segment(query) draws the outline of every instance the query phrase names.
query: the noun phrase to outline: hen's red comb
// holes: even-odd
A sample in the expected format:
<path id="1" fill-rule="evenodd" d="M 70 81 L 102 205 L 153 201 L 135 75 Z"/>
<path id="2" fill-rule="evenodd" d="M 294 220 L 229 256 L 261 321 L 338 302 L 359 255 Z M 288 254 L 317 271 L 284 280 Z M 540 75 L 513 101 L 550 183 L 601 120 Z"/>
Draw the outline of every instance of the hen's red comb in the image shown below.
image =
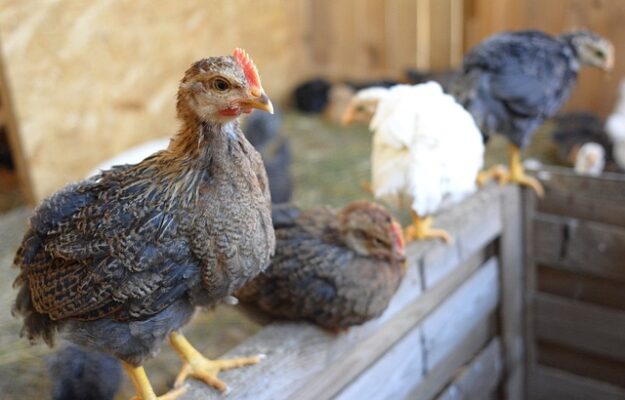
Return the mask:
<path id="1" fill-rule="evenodd" d="M 249 56 L 244 50 L 240 48 L 236 48 L 233 53 L 233 57 L 240 65 L 242 67 L 248 83 L 252 89 L 256 89 L 261 90 L 261 85 L 260 78 L 256 67 L 253 62 Z"/>

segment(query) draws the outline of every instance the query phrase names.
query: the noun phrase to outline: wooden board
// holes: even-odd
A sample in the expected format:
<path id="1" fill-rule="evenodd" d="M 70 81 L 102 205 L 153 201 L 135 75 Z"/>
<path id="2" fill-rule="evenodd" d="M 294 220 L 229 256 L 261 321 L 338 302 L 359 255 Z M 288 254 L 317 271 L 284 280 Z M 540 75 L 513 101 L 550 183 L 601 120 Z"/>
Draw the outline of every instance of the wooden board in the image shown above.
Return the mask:
<path id="1" fill-rule="evenodd" d="M 538 367 L 531 372 L 529 392 L 531 400 L 621 400 L 625 399 L 625 389 L 587 378 L 564 372 L 556 369 L 545 367 Z"/>
<path id="2" fill-rule="evenodd" d="M 486 344 L 492 336 L 494 329 L 492 322 L 493 318 L 489 317 L 477 322 L 472 330 L 464 333 L 462 341 L 448 351 L 448 355 L 426 373 L 427 374 L 423 380 L 405 399 L 429 399 L 433 398 L 444 389 L 445 386 L 451 381 L 458 370 L 460 368 L 475 356 Z"/>
<path id="3" fill-rule="evenodd" d="M 621 387 L 625 387 L 625 362 L 620 362 L 582 352 L 565 346 L 560 346 L 544 342 L 539 342 L 537 348 L 538 358 L 538 362 L 542 365 L 560 369 L 567 372 L 601 381 Z"/>
<path id="4" fill-rule="evenodd" d="M 452 382 L 445 388 L 441 394 L 436 397 L 436 400 L 465 400 L 486 399 L 496 388 L 502 375 L 503 366 L 501 344 L 499 338 L 495 338 L 475 357 L 471 360 L 469 364 L 461 368 Z"/>
<path id="5" fill-rule="evenodd" d="M 521 190 L 517 185 L 505 187 L 501 192 L 501 218 L 503 222 L 503 229 L 499 244 L 502 270 L 501 271 L 501 291 L 502 295 L 500 311 L 501 331 L 503 350 L 505 383 L 503 389 L 505 397 L 510 400 L 520 400 L 524 398 L 524 309 L 524 255 L 523 208 L 521 202 Z"/>
<path id="6" fill-rule="evenodd" d="M 539 291 L 564 297 L 579 301 L 598 305 L 620 310 L 625 312 L 625 283 L 618 282 L 611 280 L 578 273 L 557 268 L 552 268 L 544 266 L 537 266 L 538 272 L 537 282 Z"/>
<path id="7" fill-rule="evenodd" d="M 601 356 L 618 361 L 625 362 L 625 313 L 597 306 L 590 305 L 551 295 L 543 294 L 537 294 L 535 298 L 535 326 L 536 336 L 538 340 L 570 347 L 587 353 Z"/>
<path id="8" fill-rule="evenodd" d="M 275 101 L 284 100 L 296 82 L 305 76 L 307 69 L 304 24 L 298 23 L 305 15 L 303 8 L 306 0 L 269 0 L 258 2 L 251 0 L 192 0 L 184 2 L 165 0 L 155 3 L 149 0 L 126 1 L 116 0 L 94 2 L 25 0 L 21 1 L 0 0 L 0 23 L 1 51 L 19 125 L 22 150 L 32 182 L 35 200 L 41 199 L 69 181 L 80 179 L 97 164 L 134 145 L 152 139 L 171 135 L 176 132 L 175 97 L 179 80 L 192 62 L 211 55 L 229 54 L 238 46 L 247 49 L 258 66 L 265 89 Z"/>
<path id="9" fill-rule="evenodd" d="M 425 352 L 425 370 L 429 371 L 448 355 L 449 349 L 455 347 L 464 337 L 457 333 L 470 331 L 478 320 L 482 320 L 495 309 L 499 299 L 499 273 L 496 259 L 491 259 L 456 291 L 442 302 L 422 323 L 423 335 L 423 344 Z"/>
<path id="10" fill-rule="evenodd" d="M 625 229 L 609 225 L 542 214 L 536 214 L 534 225 L 534 242 L 536 262 L 549 266 L 575 271 L 625 282 L 625 256 Z"/>
<path id="11" fill-rule="evenodd" d="M 625 200 L 625 176 L 621 174 L 613 174 L 607 173 L 597 177 L 591 177 L 576 175 L 571 169 L 548 167 L 534 174 L 542 183 L 546 192 L 546 196 L 538 202 L 537 210 L 542 213 L 566 216 L 625 227 L 625 215 L 622 211 Z"/>

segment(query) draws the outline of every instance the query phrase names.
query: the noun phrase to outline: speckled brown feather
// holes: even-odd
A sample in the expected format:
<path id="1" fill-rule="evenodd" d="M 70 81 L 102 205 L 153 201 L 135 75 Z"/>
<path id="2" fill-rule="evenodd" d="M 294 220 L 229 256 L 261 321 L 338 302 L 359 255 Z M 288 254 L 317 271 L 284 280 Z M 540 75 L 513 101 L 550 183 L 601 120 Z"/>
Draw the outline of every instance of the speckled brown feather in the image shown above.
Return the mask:
<path id="1" fill-rule="evenodd" d="M 405 272 L 402 239 L 395 236 L 402 231 L 393 228 L 394 221 L 382 207 L 368 202 L 354 202 L 340 211 L 327 208 L 316 208 L 298 214 L 292 206 L 289 210 L 274 208 L 273 215 L 278 215 L 280 223 L 276 227 L 276 253 L 268 269 L 235 294 L 245 303 L 252 304 L 271 315 L 284 318 L 310 320 L 323 327 L 335 331 L 365 322 L 380 315 L 387 307 Z M 286 221 L 288 215 L 294 216 L 290 223 Z"/>
<path id="2" fill-rule="evenodd" d="M 203 74 L 225 73 L 245 86 L 245 76 L 232 57 L 215 57 L 197 62 L 187 71 L 178 96 L 178 115 L 184 124 L 167 149 L 157 153 L 138 164 L 115 167 L 94 178 L 67 186 L 43 202 L 30 220 L 30 227 L 15 258 L 15 264 L 22 270 L 14 285 L 20 288 L 14 310 L 24 317 L 24 332 L 31 340 L 41 337 L 50 344 L 59 325 L 66 321 L 109 319 L 113 321 L 142 321 L 150 318 L 182 298 L 196 306 L 211 306 L 240 287 L 265 268 L 274 249 L 275 241 L 270 214 L 270 198 L 265 170 L 260 156 L 244 137 L 236 120 L 226 123 L 215 123 L 201 119 L 188 105 L 199 100 L 189 94 L 189 82 L 204 84 L 197 78 Z"/>

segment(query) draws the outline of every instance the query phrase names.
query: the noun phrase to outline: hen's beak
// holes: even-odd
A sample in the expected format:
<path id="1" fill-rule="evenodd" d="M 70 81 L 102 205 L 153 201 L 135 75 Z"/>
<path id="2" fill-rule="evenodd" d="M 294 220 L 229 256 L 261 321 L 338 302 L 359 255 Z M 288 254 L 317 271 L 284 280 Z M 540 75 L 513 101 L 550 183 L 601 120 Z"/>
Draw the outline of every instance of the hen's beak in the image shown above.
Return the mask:
<path id="1" fill-rule="evenodd" d="M 608 48 L 608 50 L 606 53 L 606 59 L 604 64 L 602 68 L 604 71 L 609 72 L 613 70 L 615 61 L 615 57 L 613 45 Z"/>
<path id="2" fill-rule="evenodd" d="M 245 100 L 241 101 L 241 105 L 250 107 L 265 111 L 273 115 L 274 111 L 272 103 L 266 94 L 261 90 L 257 90 L 255 89 L 250 92 L 249 97 Z"/>
<path id="3" fill-rule="evenodd" d="M 341 123 L 343 126 L 347 126 L 351 124 L 353 122 L 354 116 L 354 111 L 352 107 L 348 107 L 344 112 L 341 118 Z"/>

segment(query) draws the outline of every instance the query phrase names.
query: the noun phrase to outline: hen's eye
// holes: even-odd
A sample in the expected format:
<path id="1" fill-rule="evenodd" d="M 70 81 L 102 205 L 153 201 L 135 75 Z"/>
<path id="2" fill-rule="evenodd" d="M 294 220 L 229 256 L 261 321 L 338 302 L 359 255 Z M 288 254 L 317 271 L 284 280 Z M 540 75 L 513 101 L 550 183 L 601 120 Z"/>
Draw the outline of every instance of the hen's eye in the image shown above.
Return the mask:
<path id="1" fill-rule="evenodd" d="M 603 54 L 600 50 L 596 50 L 595 52 L 595 56 L 598 58 L 603 58 Z"/>
<path id="2" fill-rule="evenodd" d="M 356 107 L 356 111 L 359 112 L 364 112 L 366 109 L 367 108 L 363 105 L 359 105 Z"/>
<path id="3" fill-rule="evenodd" d="M 228 81 L 225 80 L 220 78 L 217 78 L 212 81 L 212 88 L 218 91 L 223 92 L 229 89 L 230 89 L 230 85 Z"/>

